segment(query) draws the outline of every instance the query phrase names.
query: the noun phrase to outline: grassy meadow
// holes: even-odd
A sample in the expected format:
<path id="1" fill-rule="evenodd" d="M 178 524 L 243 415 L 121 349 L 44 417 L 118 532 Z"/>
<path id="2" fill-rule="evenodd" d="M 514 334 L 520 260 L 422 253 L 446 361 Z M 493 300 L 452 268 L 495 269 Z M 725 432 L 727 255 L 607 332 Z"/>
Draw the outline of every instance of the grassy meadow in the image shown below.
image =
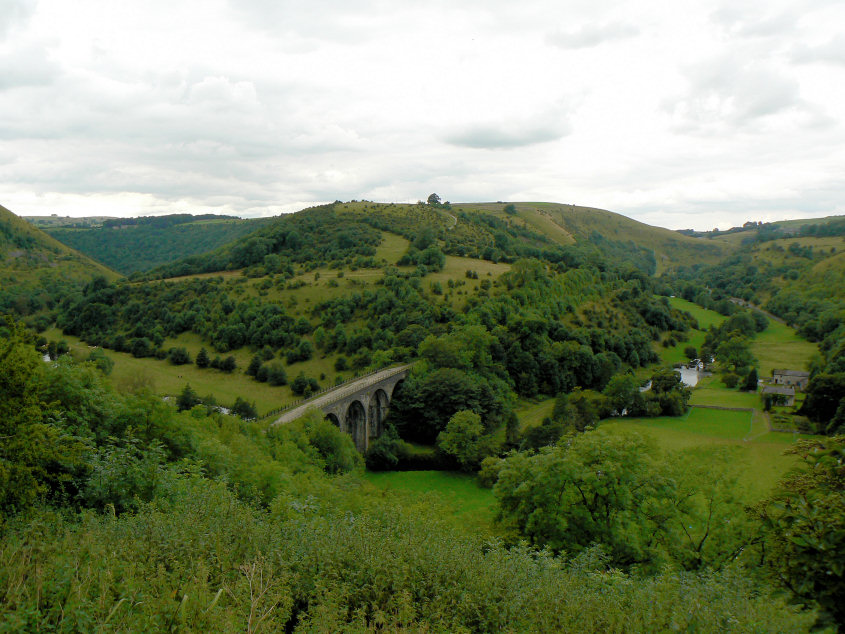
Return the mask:
<path id="1" fill-rule="evenodd" d="M 719 326 L 726 318 L 726 317 L 717 312 L 706 309 L 694 303 L 679 297 L 669 297 L 669 302 L 672 307 L 690 313 L 698 322 L 699 330 L 707 330 L 713 325 Z"/>
<path id="2" fill-rule="evenodd" d="M 739 472 L 742 496 L 748 504 L 764 497 L 795 463 L 795 457 L 783 455 L 790 443 L 795 442 L 796 436 L 792 434 L 769 432 L 765 419 L 757 412 L 740 412 L 692 407 L 684 416 L 676 418 L 662 417 L 647 419 L 611 419 L 600 424 L 603 428 L 611 430 L 635 430 L 653 437 L 661 448 L 669 452 L 693 449 L 704 450 L 726 448 L 731 452 L 732 460 Z"/>
<path id="3" fill-rule="evenodd" d="M 220 356 L 234 356 L 239 366 L 232 374 L 209 368 L 201 369 L 194 364 L 174 365 L 168 361 L 151 358 L 135 358 L 130 354 L 106 349 L 104 354 L 115 363 L 109 379 L 118 390 L 128 390 L 140 385 L 148 386 L 154 393 L 162 395 L 178 395 L 188 384 L 199 396 L 213 395 L 221 406 L 230 406 L 239 396 L 250 402 L 254 402 L 259 416 L 284 406 L 300 398 L 291 393 L 289 386 L 274 386 L 256 381 L 243 373 L 254 354 L 244 348 Z M 290 381 L 301 371 L 310 376 L 317 378 L 322 388 L 332 384 L 336 375 L 349 379 L 351 372 L 338 373 L 333 370 L 333 360 L 316 358 L 306 362 L 299 362 L 285 368 Z M 86 358 L 92 348 L 74 336 L 64 335 L 56 328 L 43 332 L 48 339 L 55 340 L 63 339 L 68 342 L 71 352 L 77 358 Z M 164 345 L 165 349 L 171 346 L 186 346 L 193 360 L 201 345 L 198 335 L 184 334 L 175 339 L 167 340 Z M 318 379 L 322 371 L 327 371 L 325 380 Z M 212 358 L 217 354 L 207 347 Z"/>
<path id="4" fill-rule="evenodd" d="M 693 391 L 690 401 L 691 405 L 719 406 L 724 407 L 753 409 L 763 407 L 759 392 L 749 392 L 726 388 L 717 375 L 709 377 L 702 377 L 698 384 Z"/>
<path id="5" fill-rule="evenodd" d="M 535 399 L 530 400 L 522 399 L 514 410 L 520 422 L 520 432 L 532 427 L 540 425 L 545 417 L 551 417 L 554 408 L 555 398 L 539 400 Z"/>
<path id="6" fill-rule="evenodd" d="M 368 472 L 364 475 L 369 482 L 382 489 L 396 491 L 418 498 L 421 503 L 432 503 L 441 507 L 446 517 L 453 520 L 456 525 L 474 532 L 482 532 L 489 533 L 494 531 L 494 518 L 496 510 L 496 502 L 491 490 L 480 487 L 475 475 L 456 472 L 430 471 L 399 471 L 397 472 Z"/>
<path id="7" fill-rule="evenodd" d="M 798 370 L 805 370 L 810 359 L 818 350 L 816 345 L 802 338 L 789 326 L 770 319 L 767 329 L 756 336 L 751 345 L 751 350 L 759 364 L 759 373 L 761 378 L 771 376 L 772 370 L 776 368 L 782 368 Z"/>

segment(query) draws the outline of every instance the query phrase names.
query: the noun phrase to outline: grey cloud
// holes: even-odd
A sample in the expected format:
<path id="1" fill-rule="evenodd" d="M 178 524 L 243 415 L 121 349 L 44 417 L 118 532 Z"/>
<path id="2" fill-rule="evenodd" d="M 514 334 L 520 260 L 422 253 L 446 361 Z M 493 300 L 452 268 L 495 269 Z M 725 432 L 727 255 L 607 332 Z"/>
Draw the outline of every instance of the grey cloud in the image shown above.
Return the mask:
<path id="1" fill-rule="evenodd" d="M 741 128 L 748 126 L 765 117 L 789 111 L 797 113 L 802 124 L 812 127 L 826 124 L 826 119 L 819 109 L 801 99 L 799 83 L 766 67 L 748 62 L 744 63 L 735 56 L 727 56 L 692 67 L 686 72 L 691 85 L 686 95 L 677 99 L 664 101 L 664 108 L 675 117 L 677 127 L 684 131 L 708 132 L 726 127 Z"/>
<path id="2" fill-rule="evenodd" d="M 589 24 L 575 30 L 558 30 L 546 35 L 546 41 L 550 44 L 560 48 L 573 49 L 593 47 L 609 41 L 632 37 L 639 33 L 638 29 L 630 25 L 619 23 L 610 23 L 606 24 Z"/>
<path id="3" fill-rule="evenodd" d="M 4 0 L 0 9 L 0 37 L 4 36 L 11 31 L 13 26 L 17 26 L 26 21 L 32 14 L 35 8 L 35 0 Z"/>
<path id="4" fill-rule="evenodd" d="M 25 49 L 16 49 L 4 55 L 0 55 L 0 90 L 6 90 L 12 88 L 32 86 L 41 86 L 51 84 L 58 76 L 60 71 L 57 65 L 48 59 L 43 48 L 33 46 Z"/>
<path id="5" fill-rule="evenodd" d="M 528 119 L 483 123 L 466 126 L 452 131 L 444 136 L 444 140 L 451 145 L 480 149 L 498 149 L 523 147 L 557 140 L 571 133 L 571 128 L 564 112 L 550 112 Z"/>
<path id="6" fill-rule="evenodd" d="M 306 52 L 314 49 L 310 41 L 327 40 L 349 44 L 369 41 L 380 29 L 387 29 L 384 18 L 396 9 L 393 4 L 380 0 L 360 0 L 353 3 L 335 0 L 230 0 L 229 5 L 234 15 L 238 16 L 251 27 L 270 32 L 280 37 L 280 45 L 288 50 Z"/>
<path id="7" fill-rule="evenodd" d="M 725 29 L 730 34 L 742 37 L 769 37 L 782 35 L 793 32 L 799 17 L 794 11 L 787 11 L 773 15 L 761 15 L 760 8 L 736 3 L 732 3 L 721 8 L 711 14 L 711 21 Z"/>
<path id="8" fill-rule="evenodd" d="M 838 64 L 845 64 L 845 35 L 839 34 L 828 42 L 818 46 L 808 46 L 803 44 L 795 47 L 792 52 L 792 60 L 799 63 L 824 62 Z"/>

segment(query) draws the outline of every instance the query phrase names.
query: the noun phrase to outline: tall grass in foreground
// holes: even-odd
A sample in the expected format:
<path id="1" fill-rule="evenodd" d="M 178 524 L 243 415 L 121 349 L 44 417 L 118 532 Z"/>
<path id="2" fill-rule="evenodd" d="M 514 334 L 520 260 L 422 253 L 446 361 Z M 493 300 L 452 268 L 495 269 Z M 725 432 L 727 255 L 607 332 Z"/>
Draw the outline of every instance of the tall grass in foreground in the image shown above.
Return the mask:
<path id="1" fill-rule="evenodd" d="M 342 502 L 342 486 L 333 497 L 281 495 L 264 511 L 242 502 L 223 485 L 192 476 L 173 477 L 169 494 L 135 514 L 121 516 L 86 514 L 76 517 L 45 510 L 5 523 L 0 538 L 0 631 L 411 631 L 579 631 L 588 632 L 719 631 L 800 631 L 809 629 L 814 614 L 800 612 L 762 591 L 753 576 L 740 569 L 699 575 L 665 572 L 649 578 L 635 578 L 604 568 L 588 555 L 568 566 L 550 555 L 520 547 L 510 549 L 448 530 L 436 519 L 376 505 L 356 511 Z"/>

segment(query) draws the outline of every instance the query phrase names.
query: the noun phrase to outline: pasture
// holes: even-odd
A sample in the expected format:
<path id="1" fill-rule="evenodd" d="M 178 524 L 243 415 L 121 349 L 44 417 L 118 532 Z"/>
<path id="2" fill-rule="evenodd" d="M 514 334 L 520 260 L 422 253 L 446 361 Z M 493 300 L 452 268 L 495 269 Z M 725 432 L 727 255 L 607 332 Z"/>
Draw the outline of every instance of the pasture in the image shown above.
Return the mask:
<path id="1" fill-rule="evenodd" d="M 816 345 L 800 337 L 795 330 L 786 325 L 769 319 L 769 324 L 765 331 L 759 333 L 751 343 L 751 351 L 759 363 L 759 374 L 761 378 L 770 377 L 773 369 L 780 368 L 799 370 L 806 369 L 810 359 L 818 350 Z"/>
<path id="2" fill-rule="evenodd" d="M 795 462 L 795 458 L 783 453 L 798 436 L 791 434 L 769 432 L 765 420 L 759 412 L 740 412 L 692 407 L 686 415 L 677 418 L 663 417 L 648 419 L 609 419 L 600 424 L 603 428 L 611 430 L 635 430 L 653 437 L 660 447 L 669 452 L 691 449 L 729 448 L 732 453 L 733 462 L 738 469 L 743 497 L 748 504 L 766 496 Z"/>
<path id="3" fill-rule="evenodd" d="M 727 318 L 717 312 L 706 309 L 694 303 L 679 297 L 669 297 L 669 302 L 672 307 L 690 313 L 698 322 L 699 330 L 705 330 L 709 329 L 711 325 L 719 325 Z"/>
<path id="4" fill-rule="evenodd" d="M 456 472 L 432 471 L 402 471 L 398 472 L 366 472 L 364 478 L 378 488 L 400 492 L 417 499 L 422 503 L 440 506 L 444 512 L 455 524 L 472 532 L 494 532 L 494 518 L 497 506 L 492 491 L 481 487 L 478 483 L 475 475 Z"/>
<path id="5" fill-rule="evenodd" d="M 759 392 L 747 392 L 726 388 L 717 376 L 702 377 L 694 390 L 690 401 L 690 405 L 700 405 L 747 408 L 761 408 L 762 404 Z"/>
<path id="6" fill-rule="evenodd" d="M 224 357 L 230 354 L 236 358 L 238 367 L 232 374 L 209 368 L 201 369 L 194 364 L 173 365 L 166 360 L 151 358 L 135 358 L 130 354 L 106 349 L 104 354 L 115 363 L 108 380 L 122 392 L 144 387 L 159 395 L 178 395 L 188 383 L 199 396 L 214 395 L 219 405 L 228 406 L 239 396 L 250 402 L 254 402 L 259 416 L 283 406 L 300 398 L 291 393 L 289 386 L 273 386 L 255 380 L 243 373 L 254 354 L 245 348 L 220 355 Z M 333 370 L 333 357 L 324 359 L 316 358 L 284 367 L 290 381 L 302 371 L 307 376 L 316 378 L 322 388 L 333 384 L 336 374 L 349 379 L 351 372 L 337 373 Z M 59 329 L 50 329 L 43 334 L 49 339 L 67 341 L 74 357 L 85 359 L 90 352 L 89 346 L 74 336 L 63 335 Z M 188 333 L 166 341 L 163 347 L 182 346 L 187 348 L 193 360 L 201 345 L 198 335 Z M 217 353 L 207 346 L 209 355 L 213 358 Z M 326 379 L 320 379 L 321 374 L 326 374 Z"/>

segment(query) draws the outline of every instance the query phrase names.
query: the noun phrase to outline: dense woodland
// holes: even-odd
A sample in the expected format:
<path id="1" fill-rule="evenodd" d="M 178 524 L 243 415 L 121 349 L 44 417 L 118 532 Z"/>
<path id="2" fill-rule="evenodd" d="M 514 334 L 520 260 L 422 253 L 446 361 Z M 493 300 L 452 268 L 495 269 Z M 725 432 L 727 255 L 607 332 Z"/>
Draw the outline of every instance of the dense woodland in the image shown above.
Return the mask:
<path id="1" fill-rule="evenodd" d="M 57 227 L 44 229 L 48 234 L 70 247 L 85 253 L 94 259 L 125 275 L 147 270 L 193 254 L 204 253 L 248 234 L 268 223 L 268 219 L 243 220 L 232 217 L 205 215 L 174 214 L 173 215 L 141 218 L 104 220 L 100 226 L 86 227 Z"/>
<path id="2" fill-rule="evenodd" d="M 0 337 L 0 471 L 0 621 L 13 630 L 135 630 L 363 631 L 656 631 L 804 631 L 845 622 L 845 473 L 845 345 L 841 292 L 823 299 L 819 287 L 843 272 L 834 248 L 781 247 L 777 239 L 746 245 L 719 266 L 673 267 L 656 276 L 658 256 L 646 243 L 611 239 L 592 229 L 566 240 L 540 231 L 519 206 L 463 208 L 435 201 L 417 206 L 335 203 L 281 218 L 210 252 L 173 261 L 125 281 L 90 267 L 88 277 L 69 279 L 38 307 L 7 303 Z M 720 381 L 756 393 L 759 366 L 750 349 L 772 319 L 729 300 L 733 297 L 763 305 L 820 345 L 801 412 L 816 436 L 788 445 L 794 470 L 766 495 L 750 499 L 741 491 L 735 450 L 696 447 L 670 452 L 634 430 L 612 431 L 599 424 L 606 420 L 683 418 L 689 411 L 691 391 L 660 356 L 704 330 L 703 343 L 688 358 L 712 358 Z M 350 438 L 315 412 L 288 426 L 270 426 L 244 398 L 229 416 L 186 386 L 178 400 L 167 402 L 142 381 L 115 388 L 109 377 L 115 353 L 156 364 L 196 366 L 202 372 L 230 373 L 306 396 L 332 379 L 301 372 L 310 360 L 325 359 L 339 375 L 410 361 L 415 365 L 392 401 L 385 433 L 361 456 Z M 377 489 L 363 477 L 364 471 L 420 468 L 472 472 L 496 496 L 496 527 L 480 532 L 455 523 L 436 504 L 400 492 Z M 673 294 L 722 313 L 725 319 L 707 329 L 667 299 Z M 62 354 L 66 345 L 39 334 L 54 323 L 65 335 L 93 347 L 86 356 Z M 518 405 L 552 399 L 551 413 L 535 426 L 520 424 Z M 24 252 L 40 245 L 38 235 L 9 230 L 5 240 Z M 191 336 L 204 344 L 197 354 L 164 343 Z M 802 302 L 794 317 L 779 302 L 791 293 Z M 404 237 L 402 253 L 383 250 L 389 235 Z M 508 264 L 498 276 L 477 273 L 482 263 Z M 248 367 L 238 367 L 233 354 L 251 357 Z"/>

